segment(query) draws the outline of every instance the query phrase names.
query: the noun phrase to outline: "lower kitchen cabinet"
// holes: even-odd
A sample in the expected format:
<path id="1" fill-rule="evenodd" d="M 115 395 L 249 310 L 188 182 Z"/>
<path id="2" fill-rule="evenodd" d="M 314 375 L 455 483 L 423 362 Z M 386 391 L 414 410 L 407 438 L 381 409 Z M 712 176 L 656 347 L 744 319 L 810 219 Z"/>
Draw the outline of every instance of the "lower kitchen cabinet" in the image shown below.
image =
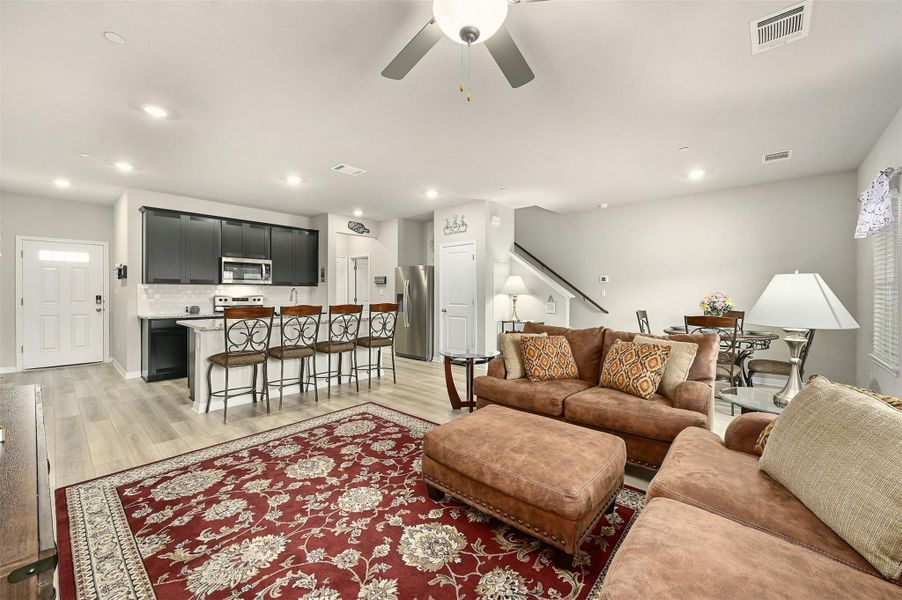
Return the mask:
<path id="1" fill-rule="evenodd" d="M 188 341 L 187 328 L 176 323 L 176 319 L 142 319 L 142 378 L 148 382 L 187 377 L 188 347 Z"/>

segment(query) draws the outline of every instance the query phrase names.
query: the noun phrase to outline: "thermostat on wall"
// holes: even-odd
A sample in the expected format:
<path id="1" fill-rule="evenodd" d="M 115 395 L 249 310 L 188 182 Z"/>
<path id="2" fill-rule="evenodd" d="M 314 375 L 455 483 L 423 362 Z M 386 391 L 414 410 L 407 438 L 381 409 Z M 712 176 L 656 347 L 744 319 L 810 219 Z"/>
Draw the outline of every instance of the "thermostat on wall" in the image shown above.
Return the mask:
<path id="1" fill-rule="evenodd" d="M 602 283 L 608 283 L 609 281 L 609 276 L 605 275 L 601 275 L 599 278 L 599 282 Z"/>

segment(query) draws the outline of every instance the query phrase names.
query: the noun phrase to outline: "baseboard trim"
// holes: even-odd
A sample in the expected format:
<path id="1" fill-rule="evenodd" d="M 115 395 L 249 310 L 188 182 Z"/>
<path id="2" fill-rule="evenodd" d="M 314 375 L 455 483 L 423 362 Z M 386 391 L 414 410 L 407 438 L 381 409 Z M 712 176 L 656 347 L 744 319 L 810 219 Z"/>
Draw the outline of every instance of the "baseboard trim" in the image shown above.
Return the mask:
<path id="1" fill-rule="evenodd" d="M 11 367 L 0 367 L 0 374 L 8 374 L 18 372 L 19 370 L 17 367 L 13 366 Z"/>
<path id="2" fill-rule="evenodd" d="M 132 379 L 136 379 L 141 377 L 140 371 L 128 372 L 118 363 L 115 358 L 111 358 L 110 362 L 122 377 L 127 380 Z"/>

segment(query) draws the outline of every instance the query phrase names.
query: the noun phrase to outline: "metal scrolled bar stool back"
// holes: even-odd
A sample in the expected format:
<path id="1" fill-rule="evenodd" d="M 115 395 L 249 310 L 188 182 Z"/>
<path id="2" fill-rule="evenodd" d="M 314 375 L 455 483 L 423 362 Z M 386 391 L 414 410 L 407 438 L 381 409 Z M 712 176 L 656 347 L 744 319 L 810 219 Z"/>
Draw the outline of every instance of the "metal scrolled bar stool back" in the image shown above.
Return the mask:
<path id="1" fill-rule="evenodd" d="M 315 346 L 321 322 L 322 306 L 311 305 L 281 306 L 279 312 L 280 336 L 280 345 L 268 349 L 268 356 L 280 362 L 279 380 L 267 380 L 267 386 L 279 388 L 279 410 L 282 408 L 284 391 L 285 387 L 297 384 L 301 393 L 306 392 L 310 382 L 310 377 L 304 382 L 305 370 L 313 375 L 313 383 L 315 399 L 318 403 L 318 391 L 316 384 Z M 285 377 L 285 363 L 290 360 L 299 360 L 299 373 L 297 377 Z"/>
<path id="2" fill-rule="evenodd" d="M 367 348 L 367 364 L 357 369 L 367 371 L 368 381 L 368 389 L 371 389 L 372 372 L 376 371 L 380 379 L 382 370 L 391 370 L 394 384 L 396 380 L 394 336 L 399 305 L 392 303 L 369 304 L 369 335 L 358 338 L 357 345 Z M 388 348 L 391 354 L 391 367 L 382 366 L 382 348 Z M 377 353 L 377 363 L 373 364 L 372 356 L 374 348 Z"/>
<path id="3" fill-rule="evenodd" d="M 207 374 L 208 395 L 206 413 L 210 411 L 210 405 L 213 397 L 223 397 L 223 423 L 227 422 L 227 411 L 229 398 L 242 395 L 251 394 L 253 401 L 257 402 L 257 389 L 258 367 L 262 366 L 264 383 L 268 375 L 266 358 L 270 340 L 274 310 L 273 307 L 249 306 L 225 309 L 223 316 L 224 351 L 207 357 L 209 363 Z M 239 367 L 253 367 L 252 385 L 232 389 L 229 385 L 230 370 Z M 212 370 L 215 365 L 225 370 L 225 385 L 223 390 L 214 391 L 212 387 Z M 268 387 L 264 384 L 262 392 L 266 400 L 268 413 L 270 409 Z"/>
<path id="4" fill-rule="evenodd" d="M 323 341 L 316 342 L 315 347 L 317 352 L 327 354 L 327 373 L 315 375 L 317 379 L 327 379 L 327 397 L 331 398 L 331 387 L 332 379 L 337 377 L 339 385 L 341 385 L 342 369 L 342 357 L 344 353 L 350 353 L 351 368 L 348 375 L 350 384 L 351 377 L 355 378 L 357 392 L 359 389 L 359 379 L 357 379 L 356 360 L 356 343 L 358 338 L 363 305 L 346 304 L 342 305 L 333 305 L 329 306 L 328 339 Z M 336 371 L 332 370 L 332 354 L 337 354 L 338 363 Z"/>

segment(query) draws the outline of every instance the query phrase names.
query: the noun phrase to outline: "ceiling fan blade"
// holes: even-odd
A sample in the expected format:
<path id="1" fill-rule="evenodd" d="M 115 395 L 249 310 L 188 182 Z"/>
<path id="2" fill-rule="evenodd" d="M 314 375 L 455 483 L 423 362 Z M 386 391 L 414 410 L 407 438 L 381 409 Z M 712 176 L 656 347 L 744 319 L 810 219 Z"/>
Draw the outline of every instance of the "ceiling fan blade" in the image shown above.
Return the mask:
<path id="1" fill-rule="evenodd" d="M 506 27 L 502 26 L 494 35 L 484 42 L 490 53 L 513 88 L 517 88 L 533 80 L 535 76 L 510 34 Z"/>
<path id="2" fill-rule="evenodd" d="M 387 66 L 382 72 L 383 77 L 399 80 L 406 76 L 409 72 L 442 37 L 442 32 L 435 20 L 431 19 L 413 38 Z"/>

